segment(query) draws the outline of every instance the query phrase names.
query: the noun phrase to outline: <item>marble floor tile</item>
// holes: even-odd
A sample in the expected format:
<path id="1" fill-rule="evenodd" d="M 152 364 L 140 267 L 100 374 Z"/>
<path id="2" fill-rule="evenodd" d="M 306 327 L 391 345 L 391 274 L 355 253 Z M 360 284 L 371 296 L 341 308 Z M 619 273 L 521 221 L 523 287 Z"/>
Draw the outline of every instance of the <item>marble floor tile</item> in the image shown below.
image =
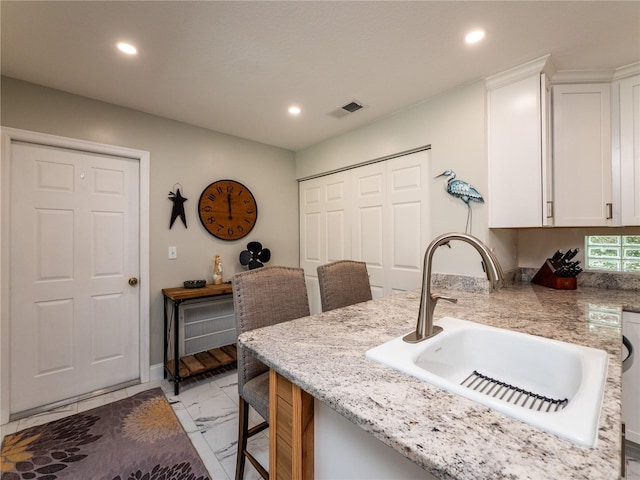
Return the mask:
<path id="1" fill-rule="evenodd" d="M 40 425 L 72 415 L 77 413 L 77 402 L 72 404 L 67 405 L 52 410 L 21 419 L 18 422 L 18 431 L 35 426 Z"/>
<path id="2" fill-rule="evenodd" d="M 150 390 L 148 389 L 156 388 L 161 386 L 164 380 L 155 380 L 147 383 L 134 385 L 126 388 L 125 389 L 127 396 L 132 396 L 143 391 Z"/>
<path id="3" fill-rule="evenodd" d="M 77 412 L 84 412 L 118 400 L 121 400 L 129 396 L 126 391 L 126 389 L 116 391 L 97 396 L 86 400 L 79 401 L 77 404 Z"/>
<path id="4" fill-rule="evenodd" d="M 257 458 L 260 463 L 268 469 L 269 457 L 269 442 L 267 436 L 260 433 L 248 440 L 248 450 Z M 237 441 L 227 449 L 223 451 L 217 451 L 216 454 L 230 479 L 234 478 L 237 454 Z M 248 460 L 245 463 L 244 480 L 261 480 L 261 476 Z"/>
<path id="5" fill-rule="evenodd" d="M 640 480 L 640 445 L 634 443 L 628 440 L 626 442 L 626 456 L 627 460 L 626 475 L 625 480 Z"/>
<path id="6" fill-rule="evenodd" d="M 189 434 L 191 441 L 202 460 L 212 480 L 230 480 L 234 478 L 233 475 L 229 476 L 220 462 L 208 445 L 206 441 L 198 431 L 193 433 Z"/>
<path id="7" fill-rule="evenodd" d="M 177 417 L 185 431 L 185 432 L 191 436 L 192 433 L 197 433 L 201 436 L 202 435 L 196 424 L 185 407 L 179 402 L 170 402 L 171 405 Z"/>
<path id="8" fill-rule="evenodd" d="M 217 385 L 233 400 L 236 405 L 238 404 L 238 391 L 237 370 L 232 370 L 234 371 L 224 373 L 219 377 L 214 380 Z"/>
<path id="9" fill-rule="evenodd" d="M 5 435 L 9 435 L 14 433 L 17 431 L 18 427 L 19 421 L 14 421 L 0 426 L 0 442 L 1 442 Z"/>
<path id="10" fill-rule="evenodd" d="M 625 480 L 640 480 L 640 461 L 628 460 L 627 463 L 627 470 Z"/>

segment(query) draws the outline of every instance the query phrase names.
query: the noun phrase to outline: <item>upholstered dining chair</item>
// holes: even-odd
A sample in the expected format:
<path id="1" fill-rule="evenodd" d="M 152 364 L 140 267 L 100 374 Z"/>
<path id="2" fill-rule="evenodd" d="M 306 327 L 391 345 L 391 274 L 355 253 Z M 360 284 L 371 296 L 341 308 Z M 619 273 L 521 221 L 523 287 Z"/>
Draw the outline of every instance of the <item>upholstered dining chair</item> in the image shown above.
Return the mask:
<path id="1" fill-rule="evenodd" d="M 237 334 L 294 319 L 308 316 L 310 312 L 304 273 L 303 269 L 277 266 L 254 269 L 234 275 L 232 283 Z M 247 458 L 265 480 L 269 478 L 268 472 L 251 453 L 247 451 L 247 440 L 254 435 L 268 428 L 269 410 L 269 369 L 238 344 L 237 362 L 239 403 L 239 427 L 236 469 L 235 480 L 242 480 L 244 475 L 245 460 Z M 249 429 L 249 407 L 253 407 L 264 421 Z"/>
<path id="2" fill-rule="evenodd" d="M 320 292 L 322 310 L 323 312 L 362 302 L 367 301 L 372 299 L 369 277 L 367 271 L 365 262 L 349 260 L 342 260 L 329 263 L 324 265 L 318 266 L 317 270 Z"/>

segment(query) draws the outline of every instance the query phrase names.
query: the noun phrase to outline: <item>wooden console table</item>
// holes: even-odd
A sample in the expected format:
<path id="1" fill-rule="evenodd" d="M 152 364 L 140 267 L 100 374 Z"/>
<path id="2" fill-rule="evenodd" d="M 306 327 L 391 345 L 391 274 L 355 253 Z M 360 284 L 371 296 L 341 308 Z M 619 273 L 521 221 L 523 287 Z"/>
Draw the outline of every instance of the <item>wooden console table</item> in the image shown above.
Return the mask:
<path id="1" fill-rule="evenodd" d="M 164 379 L 169 375 L 173 379 L 175 396 L 179 394 L 179 385 L 181 381 L 189 377 L 233 364 L 237 361 L 236 349 L 235 344 L 209 350 L 180 358 L 179 348 L 180 344 L 179 320 L 180 306 L 190 300 L 198 300 L 210 297 L 229 297 L 232 293 L 232 287 L 230 282 L 218 285 L 208 284 L 200 288 L 187 288 L 179 287 L 162 289 L 164 300 Z M 173 359 L 169 359 L 170 335 L 169 334 L 173 327 L 173 344 L 174 352 Z M 169 316 L 171 302 L 173 306 L 173 314 L 171 320 Z"/>

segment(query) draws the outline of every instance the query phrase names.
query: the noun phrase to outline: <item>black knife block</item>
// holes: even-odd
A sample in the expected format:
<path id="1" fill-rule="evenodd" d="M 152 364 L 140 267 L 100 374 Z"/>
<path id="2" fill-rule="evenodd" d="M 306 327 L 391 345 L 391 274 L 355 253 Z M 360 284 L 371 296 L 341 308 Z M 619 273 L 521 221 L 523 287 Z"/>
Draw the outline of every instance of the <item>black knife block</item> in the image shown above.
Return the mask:
<path id="1" fill-rule="evenodd" d="M 532 279 L 532 283 L 556 289 L 567 290 L 573 290 L 577 288 L 577 282 L 576 277 L 559 277 L 555 275 L 556 270 L 553 265 L 550 259 L 548 258 Z"/>

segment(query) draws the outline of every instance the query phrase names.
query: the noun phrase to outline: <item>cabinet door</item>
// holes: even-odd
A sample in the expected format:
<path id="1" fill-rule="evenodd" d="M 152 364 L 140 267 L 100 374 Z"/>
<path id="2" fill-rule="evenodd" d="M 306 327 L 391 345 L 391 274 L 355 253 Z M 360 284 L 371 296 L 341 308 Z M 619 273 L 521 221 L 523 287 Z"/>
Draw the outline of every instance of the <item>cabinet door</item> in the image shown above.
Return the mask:
<path id="1" fill-rule="evenodd" d="M 640 225 L 640 74 L 620 81 L 620 160 L 621 174 L 620 178 L 621 184 L 621 223 L 626 226 L 633 225 Z"/>
<path id="2" fill-rule="evenodd" d="M 622 382 L 622 416 L 626 426 L 626 438 L 636 443 L 640 443 L 640 357 L 638 351 L 640 347 L 640 313 L 623 312 L 623 334 L 630 340 L 636 351 L 634 361 L 630 369 L 623 373 Z"/>
<path id="3" fill-rule="evenodd" d="M 553 168 L 555 219 L 555 226 L 612 226 L 611 122 L 610 115 L 610 84 L 581 84 L 579 85 L 558 85 L 553 87 Z"/>
<path id="4" fill-rule="evenodd" d="M 552 219 L 546 208 L 547 202 L 551 201 L 546 189 L 548 185 L 547 178 L 546 148 L 548 119 L 544 116 L 548 113 L 548 103 L 546 99 L 546 75 L 535 74 L 510 84 L 489 90 L 488 94 L 489 162 L 489 223 L 492 228 L 509 227 L 534 227 L 549 225 Z"/>

